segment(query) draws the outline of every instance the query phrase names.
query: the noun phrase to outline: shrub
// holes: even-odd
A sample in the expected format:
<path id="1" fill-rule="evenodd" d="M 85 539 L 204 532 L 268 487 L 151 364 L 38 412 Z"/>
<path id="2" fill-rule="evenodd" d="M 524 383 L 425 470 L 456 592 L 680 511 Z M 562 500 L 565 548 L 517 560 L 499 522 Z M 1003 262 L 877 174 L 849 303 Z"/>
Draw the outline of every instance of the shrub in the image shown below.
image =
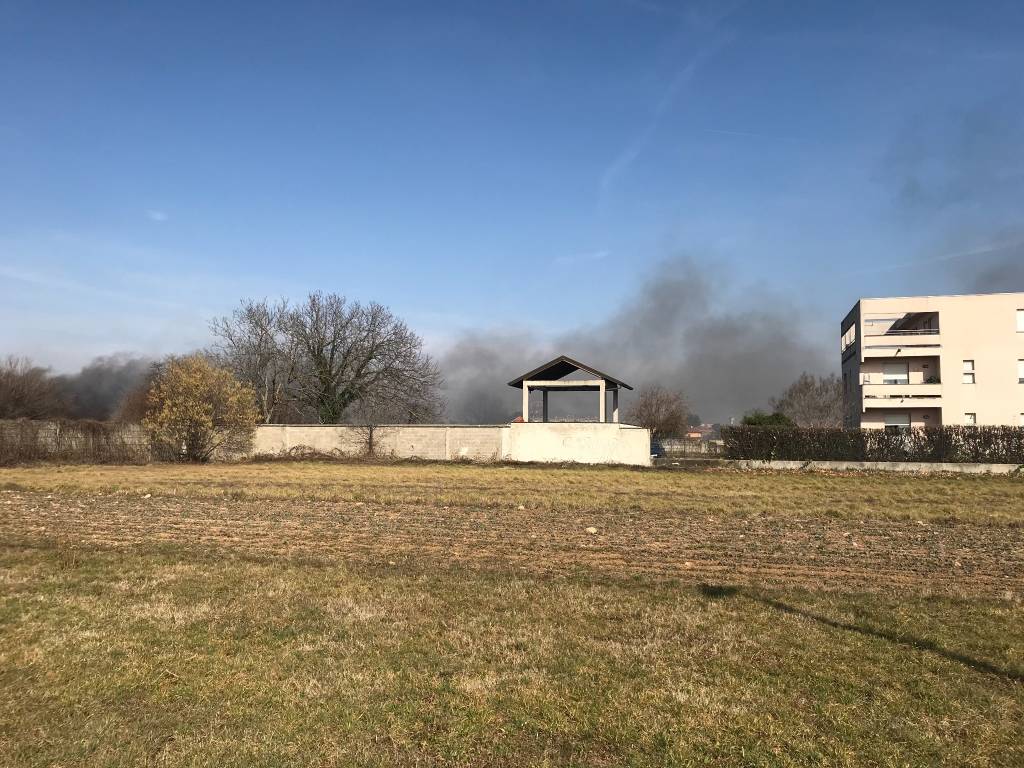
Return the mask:
<path id="1" fill-rule="evenodd" d="M 199 354 L 168 361 L 154 381 L 147 400 L 147 414 L 142 424 L 150 434 L 156 451 L 162 456 L 200 462 L 208 461 L 216 451 L 243 452 L 250 447 L 258 414 L 252 389 L 236 380 L 230 371 L 217 367 Z"/>
<path id="2" fill-rule="evenodd" d="M 902 432 L 882 430 L 847 430 L 843 429 L 755 426 L 723 427 L 722 436 L 726 457 L 732 459 L 817 461 L 891 461 L 1024 464 L 1024 428 L 1007 426 L 951 426 L 929 427 Z"/>
<path id="3" fill-rule="evenodd" d="M 746 426 L 760 426 L 793 427 L 797 425 L 786 414 L 777 411 L 769 414 L 756 410 L 744 416 L 741 423 Z"/>

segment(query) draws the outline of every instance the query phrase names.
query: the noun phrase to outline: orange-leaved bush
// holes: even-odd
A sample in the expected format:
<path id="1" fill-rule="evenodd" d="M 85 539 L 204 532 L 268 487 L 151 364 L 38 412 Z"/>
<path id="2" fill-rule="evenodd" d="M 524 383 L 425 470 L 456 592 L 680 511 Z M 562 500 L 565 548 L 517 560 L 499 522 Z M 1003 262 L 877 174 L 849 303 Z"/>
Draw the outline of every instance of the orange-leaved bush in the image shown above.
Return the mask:
<path id="1" fill-rule="evenodd" d="M 200 354 L 168 359 L 154 380 L 147 399 L 147 414 L 143 421 L 157 451 L 183 460 L 206 462 L 219 450 L 230 453 L 244 452 L 251 444 L 258 414 L 253 390 L 236 379 L 231 372 L 216 366 Z"/>

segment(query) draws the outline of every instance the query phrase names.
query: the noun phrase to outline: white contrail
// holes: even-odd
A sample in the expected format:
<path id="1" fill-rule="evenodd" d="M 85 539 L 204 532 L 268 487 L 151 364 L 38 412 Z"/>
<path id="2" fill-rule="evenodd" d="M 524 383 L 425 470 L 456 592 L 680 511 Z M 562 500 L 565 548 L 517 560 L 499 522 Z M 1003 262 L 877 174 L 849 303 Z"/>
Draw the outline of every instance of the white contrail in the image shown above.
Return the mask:
<path id="1" fill-rule="evenodd" d="M 995 244 L 990 244 L 965 251 L 937 256 L 929 258 L 891 264 L 848 272 L 848 275 L 872 274 L 897 270 L 910 267 L 933 264 L 963 258 L 988 254 L 1016 247 L 1024 246 L 1024 238 L 1013 241 Z"/>

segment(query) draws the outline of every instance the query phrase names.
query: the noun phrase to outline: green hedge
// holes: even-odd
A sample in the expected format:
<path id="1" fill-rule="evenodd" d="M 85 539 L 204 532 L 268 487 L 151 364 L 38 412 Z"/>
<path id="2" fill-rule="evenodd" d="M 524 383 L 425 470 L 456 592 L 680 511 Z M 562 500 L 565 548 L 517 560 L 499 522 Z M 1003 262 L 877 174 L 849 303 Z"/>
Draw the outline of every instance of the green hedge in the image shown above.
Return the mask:
<path id="1" fill-rule="evenodd" d="M 852 430 L 825 428 L 735 426 L 722 428 L 725 456 L 730 459 L 820 461 L 884 461 L 1024 464 L 1024 428 L 995 426 L 951 426 L 929 427 L 902 432 L 880 430 Z"/>

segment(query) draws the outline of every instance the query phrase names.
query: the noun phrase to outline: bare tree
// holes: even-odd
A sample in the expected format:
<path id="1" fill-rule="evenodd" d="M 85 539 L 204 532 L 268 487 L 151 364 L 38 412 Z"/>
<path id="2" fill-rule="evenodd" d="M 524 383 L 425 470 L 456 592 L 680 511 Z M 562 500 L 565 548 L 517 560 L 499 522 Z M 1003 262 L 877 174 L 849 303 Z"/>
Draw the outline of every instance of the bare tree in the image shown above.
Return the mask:
<path id="1" fill-rule="evenodd" d="M 834 427 L 841 426 L 843 419 L 843 391 L 841 379 L 836 374 L 820 377 L 816 377 L 805 372 L 776 399 L 771 402 L 773 410 L 786 416 L 800 427 Z"/>
<path id="2" fill-rule="evenodd" d="M 350 302 L 340 295 L 314 292 L 298 305 L 249 300 L 243 301 L 231 316 L 217 319 L 210 325 L 217 342 L 210 355 L 255 390 L 261 422 L 296 421 L 383 423 L 408 423 L 435 420 L 443 410 L 439 392 L 441 377 L 434 361 L 423 351 L 421 339 L 381 304 Z"/>
<path id="3" fill-rule="evenodd" d="M 30 419 L 44 419 L 62 416 L 66 411 L 66 406 L 61 397 L 54 379 L 50 377 L 48 369 L 34 365 L 29 359 L 9 356 L 0 365 L 0 418 L 5 419 L 25 418 Z"/>
<path id="4" fill-rule="evenodd" d="M 638 399 L 628 412 L 626 418 L 628 422 L 649 429 L 653 438 L 675 437 L 686 432 L 689 410 L 685 399 L 680 392 L 670 390 L 655 385 L 641 389 Z"/>
<path id="5" fill-rule="evenodd" d="M 157 361 L 150 364 L 147 372 L 137 384 L 125 393 L 111 415 L 111 420 L 116 422 L 140 424 L 147 415 L 149 394 L 155 381 L 160 378 L 166 365 L 166 361 Z"/>
<path id="6" fill-rule="evenodd" d="M 441 381 L 439 370 L 433 360 L 423 351 L 422 339 L 385 307 L 376 303 L 365 305 L 347 300 L 339 295 L 314 292 L 302 304 L 289 309 L 284 322 L 287 334 L 297 342 L 302 358 L 296 377 L 296 396 L 301 404 L 315 412 L 320 423 L 340 423 L 351 405 L 362 401 L 369 405 L 413 403 L 423 400 L 424 394 L 437 392 Z M 416 415 L 410 409 L 409 418 Z"/>
<path id="7" fill-rule="evenodd" d="M 259 300 L 242 300 L 230 317 L 221 317 L 211 322 L 211 330 L 217 341 L 210 353 L 218 363 L 232 371 L 239 380 L 250 385 L 255 393 L 261 422 L 266 423 L 296 420 L 292 409 L 299 363 L 299 344 L 297 339 L 287 331 L 286 321 L 289 317 L 289 306 L 285 300 L 272 304 L 265 299 Z"/>

